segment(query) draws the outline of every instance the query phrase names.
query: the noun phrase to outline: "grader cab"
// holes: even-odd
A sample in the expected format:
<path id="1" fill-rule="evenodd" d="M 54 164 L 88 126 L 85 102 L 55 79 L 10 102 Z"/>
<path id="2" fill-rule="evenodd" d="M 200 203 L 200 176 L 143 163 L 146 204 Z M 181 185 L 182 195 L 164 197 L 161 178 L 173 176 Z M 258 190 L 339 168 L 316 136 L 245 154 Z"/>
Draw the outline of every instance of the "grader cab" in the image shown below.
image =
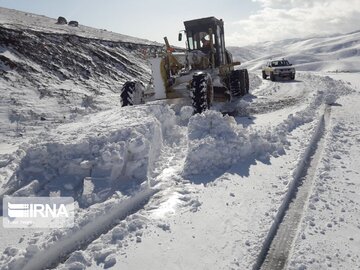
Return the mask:
<path id="1" fill-rule="evenodd" d="M 225 102 L 244 95 L 248 93 L 249 89 L 249 79 L 247 69 L 233 69 L 241 62 L 233 62 L 231 53 L 225 49 L 224 26 L 223 20 L 219 20 L 214 17 L 205 18 L 187 21 L 184 22 L 185 29 L 184 33 L 186 37 L 186 50 L 181 52 L 177 52 L 170 45 L 166 37 L 165 39 L 165 50 L 163 55 L 150 59 L 152 74 L 152 81 L 154 92 L 154 99 L 173 99 L 182 98 L 191 99 L 195 113 L 200 113 L 209 108 L 213 102 Z M 139 102 L 135 97 L 140 95 L 139 92 L 141 88 L 137 82 L 132 81 L 124 84 L 121 93 L 121 101 L 123 106 L 132 105 Z M 181 31 L 179 34 L 179 42 L 184 37 Z"/>

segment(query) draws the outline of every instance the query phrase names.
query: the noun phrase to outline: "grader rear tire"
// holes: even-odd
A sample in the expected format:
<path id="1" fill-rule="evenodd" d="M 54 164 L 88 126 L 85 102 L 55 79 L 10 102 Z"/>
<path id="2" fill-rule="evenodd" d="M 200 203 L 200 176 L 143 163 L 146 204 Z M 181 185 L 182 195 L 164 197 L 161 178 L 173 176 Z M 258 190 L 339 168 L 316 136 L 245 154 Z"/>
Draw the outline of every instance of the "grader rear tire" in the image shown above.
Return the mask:
<path id="1" fill-rule="evenodd" d="M 242 69 L 240 70 L 235 70 L 231 72 L 230 77 L 230 91 L 232 96 L 235 97 L 243 96 L 249 92 L 249 77 L 247 69 Z"/>
<path id="2" fill-rule="evenodd" d="M 265 79 L 267 78 L 266 72 L 263 70 L 262 73 L 262 78 Z"/>
<path id="3" fill-rule="evenodd" d="M 270 79 L 271 81 L 275 81 L 276 79 L 276 78 L 273 72 L 270 72 Z"/>
<path id="4" fill-rule="evenodd" d="M 249 94 L 250 83 L 249 78 L 248 70 L 246 69 L 244 69 L 245 77 L 245 94 Z"/>

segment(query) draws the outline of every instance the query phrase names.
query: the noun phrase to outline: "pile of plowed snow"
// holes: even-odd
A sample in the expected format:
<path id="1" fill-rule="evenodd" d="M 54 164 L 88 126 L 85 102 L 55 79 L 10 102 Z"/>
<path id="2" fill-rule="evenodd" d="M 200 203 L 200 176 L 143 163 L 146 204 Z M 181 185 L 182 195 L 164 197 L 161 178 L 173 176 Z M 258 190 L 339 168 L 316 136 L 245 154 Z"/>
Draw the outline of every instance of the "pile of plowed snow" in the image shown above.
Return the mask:
<path id="1" fill-rule="evenodd" d="M 8 165 L 2 167 L 2 193 L 10 193 L 15 191 L 14 195 L 29 196 L 37 195 L 46 196 L 71 196 L 85 204 L 93 203 L 105 199 L 115 187 L 121 190 L 137 185 L 147 180 L 148 173 L 152 171 L 152 166 L 156 160 L 162 146 L 162 135 L 175 119 L 174 112 L 167 106 L 153 105 L 107 111 L 85 117 L 81 122 L 62 125 L 50 133 L 41 133 L 38 139 L 33 140 L 30 144 L 24 144 L 19 151 L 10 155 L 3 155 L 1 159 L 9 161 Z M 18 167 L 15 171 L 9 168 Z M 12 170 L 13 174 L 9 175 Z"/>
<path id="2" fill-rule="evenodd" d="M 245 128 L 237 124 L 234 118 L 230 116 L 223 116 L 220 112 L 214 111 L 207 111 L 202 114 L 195 115 L 190 119 L 188 127 L 188 152 L 183 170 L 185 176 L 222 172 L 236 163 L 238 163 L 250 156 L 261 161 L 266 161 L 270 156 L 277 156 L 285 153 L 286 145 L 288 145 L 287 136 L 296 128 L 306 123 L 311 122 L 317 118 L 318 114 L 318 109 L 325 104 L 334 104 L 339 96 L 351 93 L 353 91 L 341 82 L 334 80 L 327 76 L 325 77 L 314 76 L 315 75 L 304 75 L 304 79 L 314 82 L 317 86 L 316 90 L 310 97 L 309 105 L 304 109 L 294 114 L 290 114 L 284 121 L 277 126 L 268 128 L 264 127 L 258 129 L 249 127 Z"/>
<path id="3" fill-rule="evenodd" d="M 230 116 L 223 116 L 220 112 L 212 111 L 208 111 L 203 114 L 196 115 L 190 119 L 188 135 L 189 143 L 189 148 L 187 158 L 184 167 L 184 174 L 188 175 L 206 173 L 216 173 L 224 170 L 242 159 L 251 155 L 261 158 L 267 158 L 269 154 L 276 155 L 284 153 L 284 146 L 283 142 L 279 141 L 276 135 L 266 131 L 262 133 L 255 130 L 243 128 L 237 125 L 235 119 Z"/>

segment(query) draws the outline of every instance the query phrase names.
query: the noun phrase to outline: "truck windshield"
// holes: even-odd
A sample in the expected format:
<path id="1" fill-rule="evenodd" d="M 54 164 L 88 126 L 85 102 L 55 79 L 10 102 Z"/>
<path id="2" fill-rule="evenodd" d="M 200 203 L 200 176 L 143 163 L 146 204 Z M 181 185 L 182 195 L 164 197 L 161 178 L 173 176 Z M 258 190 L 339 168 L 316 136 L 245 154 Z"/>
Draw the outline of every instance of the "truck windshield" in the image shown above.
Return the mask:
<path id="1" fill-rule="evenodd" d="M 205 44 L 209 44 L 210 46 L 210 37 L 209 37 L 207 32 L 196 32 L 194 33 L 189 31 L 188 30 L 187 35 L 189 50 L 198 50 L 204 47 Z M 214 40 L 214 37 L 213 38 Z"/>
<path id="2" fill-rule="evenodd" d="M 281 60 L 277 61 L 272 61 L 271 64 L 272 67 L 285 66 L 290 66 L 290 63 L 286 60 Z"/>

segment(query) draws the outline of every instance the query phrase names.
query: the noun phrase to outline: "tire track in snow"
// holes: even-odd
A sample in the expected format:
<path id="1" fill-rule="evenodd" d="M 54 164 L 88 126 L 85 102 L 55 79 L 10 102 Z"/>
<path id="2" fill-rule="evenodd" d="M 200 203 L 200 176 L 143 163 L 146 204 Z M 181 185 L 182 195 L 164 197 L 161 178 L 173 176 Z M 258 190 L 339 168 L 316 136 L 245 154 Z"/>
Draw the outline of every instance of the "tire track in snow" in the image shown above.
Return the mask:
<path id="1" fill-rule="evenodd" d="M 160 190 L 147 188 L 124 201 L 122 201 L 120 205 L 114 205 L 110 211 L 98 217 L 91 222 L 78 229 L 77 231 L 68 235 L 44 249 L 40 251 L 29 260 L 26 263 L 21 269 L 26 270 L 36 270 L 55 267 L 69 255 L 80 247 L 85 247 L 96 239 L 102 234 L 107 232 L 117 224 L 116 220 L 124 218 L 140 209 L 149 199 L 152 196 Z"/>
<path id="2" fill-rule="evenodd" d="M 280 110 L 289 107 L 293 107 L 300 104 L 304 103 L 304 99 L 306 99 L 311 93 L 308 86 L 311 82 L 307 77 L 300 76 L 301 80 L 290 81 L 284 80 L 273 82 L 266 80 L 262 80 L 262 83 L 251 93 L 253 96 L 244 98 L 245 101 L 250 100 L 249 106 L 244 109 L 240 114 L 251 115 L 264 114 Z"/>
<path id="3" fill-rule="evenodd" d="M 322 154 L 324 141 L 323 137 L 328 125 L 331 111 L 331 107 L 326 105 L 324 113 L 320 118 L 319 122 L 303 157 L 300 161 L 293 175 L 294 178 L 285 197 L 266 238 L 256 263 L 253 268 L 255 270 L 279 270 L 284 269 L 291 251 L 292 244 L 297 234 L 298 227 L 301 220 L 303 211 L 306 204 L 318 163 Z"/>

